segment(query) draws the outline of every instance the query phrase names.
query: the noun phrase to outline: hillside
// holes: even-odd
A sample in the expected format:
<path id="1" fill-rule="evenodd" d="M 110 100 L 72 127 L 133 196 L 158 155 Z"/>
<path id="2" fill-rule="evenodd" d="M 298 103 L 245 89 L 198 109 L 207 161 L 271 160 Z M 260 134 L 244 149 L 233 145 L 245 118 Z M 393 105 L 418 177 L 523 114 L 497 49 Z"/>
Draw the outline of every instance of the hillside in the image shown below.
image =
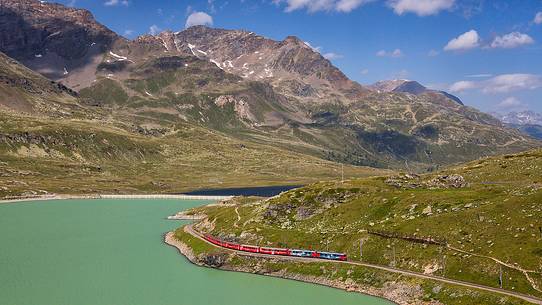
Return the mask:
<path id="1" fill-rule="evenodd" d="M 399 89 L 382 92 L 361 85 L 349 79 L 318 52 L 300 39 L 293 36 L 277 41 L 244 30 L 227 30 L 196 26 L 177 32 L 166 31 L 156 35 L 145 35 L 130 41 L 120 37 L 96 21 L 88 11 L 32 0 L 19 1 L 6 0 L 1 12 L 0 32 L 7 33 L 17 23 L 24 23 L 25 27 L 18 27 L 15 35 L 0 35 L 0 50 L 21 61 L 28 67 L 66 85 L 80 94 L 83 106 L 92 108 L 92 112 L 108 113 L 124 122 L 136 117 L 139 125 L 146 124 L 162 128 L 182 122 L 226 134 L 240 141 L 251 141 L 337 162 L 382 168 L 401 168 L 419 171 L 431 171 L 448 164 L 467 161 L 493 154 L 517 152 L 540 146 L 539 142 L 503 125 L 497 120 L 475 109 L 461 105 L 454 97 L 441 92 L 426 90 L 420 93 L 416 84 L 398 84 Z M 43 32 L 46 39 L 38 34 Z"/>
<path id="2" fill-rule="evenodd" d="M 323 182 L 287 192 L 268 200 L 196 209 L 191 213 L 206 214 L 210 218 L 198 226 L 199 230 L 240 243 L 311 249 L 326 249 L 347 253 L 350 260 L 358 261 L 441 276 L 499 288 L 499 272 L 503 272 L 503 289 L 542 297 L 542 221 L 542 209 L 539 203 L 542 199 L 542 150 L 535 150 L 524 153 L 486 158 L 427 175 L 400 174 L 375 178 L 349 180 L 344 182 Z M 453 300 L 448 294 L 429 292 L 431 298 L 446 304 L 458 304 L 460 299 Z M 473 301 L 462 300 L 461 304 L 496 304 L 477 294 L 468 294 Z M 360 257 L 359 241 L 363 240 L 363 258 Z"/>
<path id="3" fill-rule="evenodd" d="M 76 194 L 103 193 L 179 192 L 212 185 L 216 187 L 264 185 L 302 184 L 339 175 L 340 165 L 324 160 L 274 147 L 232 138 L 222 133 L 176 119 L 157 119 L 143 112 L 116 116 L 104 109 L 85 102 L 77 93 L 26 68 L 14 60 L 0 53 L 0 197 L 29 196 L 54 192 Z M 378 174 L 383 171 L 361 167 L 345 166 L 346 175 L 359 176 Z M 114 96 L 110 90 L 104 96 Z M 160 124 L 153 124 L 153 120 L 159 120 Z"/>

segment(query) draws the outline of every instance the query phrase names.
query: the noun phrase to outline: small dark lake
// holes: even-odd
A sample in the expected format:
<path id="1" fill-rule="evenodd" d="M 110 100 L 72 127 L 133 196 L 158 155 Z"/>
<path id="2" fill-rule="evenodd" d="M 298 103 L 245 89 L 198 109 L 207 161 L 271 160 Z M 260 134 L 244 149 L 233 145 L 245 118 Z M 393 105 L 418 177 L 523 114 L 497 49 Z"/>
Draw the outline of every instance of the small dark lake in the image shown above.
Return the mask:
<path id="1" fill-rule="evenodd" d="M 275 186 L 253 187 L 232 188 L 212 189 L 203 189 L 190 192 L 182 193 L 189 195 L 197 195 L 220 196 L 250 196 L 271 197 L 277 195 L 282 192 L 290 190 L 296 188 L 302 187 L 302 185 L 284 185 L 282 186 Z"/>

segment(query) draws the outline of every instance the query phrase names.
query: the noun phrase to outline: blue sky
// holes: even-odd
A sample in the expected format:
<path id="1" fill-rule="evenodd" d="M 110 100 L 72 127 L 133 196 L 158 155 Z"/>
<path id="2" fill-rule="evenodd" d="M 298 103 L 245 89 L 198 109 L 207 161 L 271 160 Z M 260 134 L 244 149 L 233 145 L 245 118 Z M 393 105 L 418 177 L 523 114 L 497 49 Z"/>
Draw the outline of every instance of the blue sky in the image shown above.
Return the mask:
<path id="1" fill-rule="evenodd" d="M 193 23 L 212 23 L 213 27 L 232 29 L 245 29 L 276 40 L 281 40 L 290 35 L 298 36 L 316 48 L 351 78 L 363 84 L 368 84 L 385 79 L 403 78 L 416 80 L 431 88 L 447 90 L 459 96 L 467 104 L 485 111 L 508 111 L 531 110 L 542 112 L 542 0 L 202 0 L 198 1 L 176 0 L 61 0 L 60 3 L 89 9 L 100 22 L 122 35 L 133 38 L 146 33 L 168 29 L 176 31 L 184 29 L 190 16 Z"/>

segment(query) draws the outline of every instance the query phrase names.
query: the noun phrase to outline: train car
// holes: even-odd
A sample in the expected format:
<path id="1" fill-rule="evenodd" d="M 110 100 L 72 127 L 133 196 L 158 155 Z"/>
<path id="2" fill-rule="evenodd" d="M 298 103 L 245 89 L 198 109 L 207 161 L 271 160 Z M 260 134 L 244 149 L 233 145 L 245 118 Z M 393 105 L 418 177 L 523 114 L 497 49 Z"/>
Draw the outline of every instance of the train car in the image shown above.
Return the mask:
<path id="1" fill-rule="evenodd" d="M 319 251 L 318 253 L 320 258 L 332 260 L 337 260 L 346 261 L 346 254 L 341 253 L 325 252 L 321 252 Z"/>
<path id="2" fill-rule="evenodd" d="M 240 251 L 242 251 L 254 253 L 259 253 L 259 247 L 255 246 L 247 245 L 240 245 L 239 248 Z"/>
<path id="3" fill-rule="evenodd" d="M 259 250 L 260 253 L 274 255 L 282 255 L 289 256 L 291 251 L 290 249 L 280 248 L 274 248 L 264 247 L 260 247 Z"/>
<path id="4" fill-rule="evenodd" d="M 240 245 L 235 243 L 228 242 L 224 242 L 224 247 L 235 250 L 240 250 Z"/>
<path id="5" fill-rule="evenodd" d="M 348 257 L 343 253 L 339 253 L 318 251 L 298 249 L 277 248 L 265 247 L 261 247 L 249 245 L 242 245 L 230 242 L 223 241 L 212 236 L 208 234 L 204 235 L 204 239 L 216 245 L 226 248 L 241 251 L 253 253 L 259 253 L 272 255 L 293 256 L 298 257 L 313 258 L 317 258 L 333 260 L 346 261 Z"/>
<path id="6" fill-rule="evenodd" d="M 313 257 L 313 256 L 316 251 L 308 250 L 297 249 L 293 249 L 292 248 L 290 256 L 307 257 Z"/>
<path id="7" fill-rule="evenodd" d="M 205 240 L 206 240 L 212 243 L 217 245 L 221 245 L 221 242 L 220 241 L 216 239 L 212 236 L 208 234 L 204 235 Z"/>

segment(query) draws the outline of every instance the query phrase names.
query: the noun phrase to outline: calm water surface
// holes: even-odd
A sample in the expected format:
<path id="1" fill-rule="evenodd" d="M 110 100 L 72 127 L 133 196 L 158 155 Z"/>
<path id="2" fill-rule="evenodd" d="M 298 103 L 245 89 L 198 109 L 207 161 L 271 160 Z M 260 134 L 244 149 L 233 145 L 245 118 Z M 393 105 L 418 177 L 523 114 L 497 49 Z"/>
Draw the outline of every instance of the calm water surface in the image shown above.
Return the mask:
<path id="1" fill-rule="evenodd" d="M 142 200 L 64 200 L 59 201 L 24 202 L 0 204 L 0 304 L 13 305 L 159 305 L 163 304 L 210 305 L 276 305 L 332 305 L 345 304 L 370 305 L 392 304 L 383 300 L 320 286 L 261 276 L 228 272 L 198 267 L 191 264 L 173 248 L 162 243 L 162 234 L 179 226 L 181 222 L 164 220 L 167 216 L 184 209 L 202 204 L 206 201 Z"/>
<path id="2" fill-rule="evenodd" d="M 302 185 L 284 185 L 280 186 L 274 186 L 252 187 L 235 188 L 203 189 L 197 190 L 190 192 L 182 193 L 189 195 L 200 195 L 223 196 L 250 196 L 271 197 L 292 189 L 302 187 Z"/>

